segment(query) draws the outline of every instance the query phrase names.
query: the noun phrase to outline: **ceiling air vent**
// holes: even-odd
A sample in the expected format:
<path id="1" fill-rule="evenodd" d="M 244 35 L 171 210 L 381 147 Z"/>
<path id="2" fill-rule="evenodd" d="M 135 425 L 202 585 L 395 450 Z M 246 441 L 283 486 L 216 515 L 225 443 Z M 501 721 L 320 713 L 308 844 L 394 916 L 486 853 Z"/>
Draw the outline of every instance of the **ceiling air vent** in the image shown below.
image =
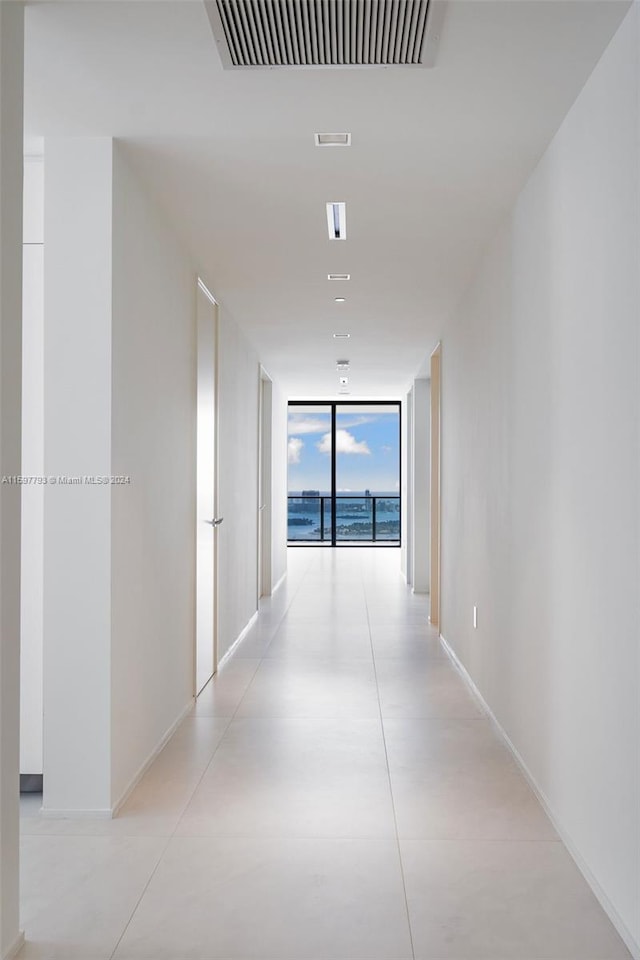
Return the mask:
<path id="1" fill-rule="evenodd" d="M 205 0 L 205 5 L 224 66 L 231 69 L 272 68 L 301 68 L 410 66 L 423 67 L 433 65 L 438 31 L 432 26 L 433 12 L 443 5 L 434 0 L 304 0 Z"/>
<path id="2" fill-rule="evenodd" d="M 345 147 L 351 145 L 351 134 L 347 132 L 343 133 L 315 133 L 315 146 L 322 146 L 333 147 L 338 146 Z"/>

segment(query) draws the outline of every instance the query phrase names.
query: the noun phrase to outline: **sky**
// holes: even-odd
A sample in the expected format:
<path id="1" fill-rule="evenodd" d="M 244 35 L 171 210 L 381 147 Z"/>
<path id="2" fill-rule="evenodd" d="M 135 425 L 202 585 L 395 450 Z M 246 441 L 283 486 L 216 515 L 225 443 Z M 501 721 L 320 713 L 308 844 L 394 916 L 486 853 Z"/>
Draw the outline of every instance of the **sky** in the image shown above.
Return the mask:
<path id="1" fill-rule="evenodd" d="M 370 406 L 362 413 L 356 407 L 342 413 L 338 407 L 336 419 L 337 475 L 337 493 L 362 493 L 366 488 L 372 492 L 393 493 L 399 491 L 399 418 L 397 412 L 390 412 L 387 406 L 378 413 Z M 331 415 L 329 409 L 306 407 L 300 408 L 290 407 L 288 428 L 289 492 L 311 489 L 329 493 L 331 486 Z"/>

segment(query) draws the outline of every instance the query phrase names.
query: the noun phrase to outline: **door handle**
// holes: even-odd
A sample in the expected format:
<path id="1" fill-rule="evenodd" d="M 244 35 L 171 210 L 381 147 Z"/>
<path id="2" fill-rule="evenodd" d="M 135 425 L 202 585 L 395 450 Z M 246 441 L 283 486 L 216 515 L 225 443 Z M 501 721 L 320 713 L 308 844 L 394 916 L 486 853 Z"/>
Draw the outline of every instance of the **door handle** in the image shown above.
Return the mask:
<path id="1" fill-rule="evenodd" d="M 223 522 L 224 518 L 225 517 L 220 517 L 222 518 L 216 518 L 212 520 L 210 520 L 204 521 L 214 527 L 220 526 L 219 525 Z"/>

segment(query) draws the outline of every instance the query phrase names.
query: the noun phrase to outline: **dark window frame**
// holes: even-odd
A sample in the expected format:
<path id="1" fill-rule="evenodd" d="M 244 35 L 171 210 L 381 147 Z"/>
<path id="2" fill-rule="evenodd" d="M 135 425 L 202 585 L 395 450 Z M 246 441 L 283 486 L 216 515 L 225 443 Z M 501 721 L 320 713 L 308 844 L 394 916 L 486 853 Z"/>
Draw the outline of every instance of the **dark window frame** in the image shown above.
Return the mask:
<path id="1" fill-rule="evenodd" d="M 331 435 L 332 439 L 331 452 L 331 539 L 309 540 L 287 540 L 287 545 L 291 547 L 321 546 L 328 547 L 361 547 L 375 545 L 376 547 L 399 548 L 402 544 L 402 400 L 377 400 L 373 401 L 341 400 L 297 400 L 288 402 L 288 411 L 296 407 L 322 407 L 331 409 Z M 399 535 L 397 540 L 387 541 L 375 539 L 375 530 L 372 530 L 372 540 L 359 542 L 341 541 L 336 538 L 336 502 L 338 498 L 336 491 L 337 472 L 336 435 L 336 413 L 337 407 L 360 407 L 398 407 L 398 442 L 399 510 L 398 515 Z M 289 495 L 287 483 L 287 495 Z"/>

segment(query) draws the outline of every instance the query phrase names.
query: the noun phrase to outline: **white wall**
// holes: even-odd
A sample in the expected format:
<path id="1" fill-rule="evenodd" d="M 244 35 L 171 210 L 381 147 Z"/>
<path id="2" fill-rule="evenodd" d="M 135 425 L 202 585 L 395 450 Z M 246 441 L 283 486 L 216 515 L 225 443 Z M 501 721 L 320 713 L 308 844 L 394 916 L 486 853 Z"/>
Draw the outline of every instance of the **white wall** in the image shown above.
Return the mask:
<path id="1" fill-rule="evenodd" d="M 219 659 L 224 656 L 257 610 L 257 551 L 259 366 L 258 356 L 238 326 L 223 308 L 219 308 L 218 443 L 219 469 L 219 489 L 218 510 L 224 521 L 218 529 L 218 594 L 219 598 L 218 643 Z"/>
<path id="2" fill-rule="evenodd" d="M 413 389 L 412 424 L 412 467 L 413 473 L 411 486 L 413 495 L 412 510 L 412 521 L 413 525 L 411 541 L 412 553 L 411 569 L 412 573 L 412 584 L 414 593 L 424 594 L 429 592 L 430 540 L 430 529 L 429 524 L 430 508 L 430 380 L 419 378 L 414 381 Z"/>
<path id="3" fill-rule="evenodd" d="M 21 474 L 21 357 L 22 216 L 23 14 L 22 4 L 0 3 L 0 212 L 0 471 L 3 476 Z M 12 956 L 19 944 L 19 858 L 18 854 L 19 772 L 20 544 L 20 486 L 3 483 L 0 502 L 0 957 Z"/>
<path id="4" fill-rule="evenodd" d="M 76 810 L 109 815 L 168 732 L 190 705 L 194 682 L 196 473 L 196 274 L 157 205 L 146 194 L 123 149 L 108 139 L 47 139 L 45 177 L 45 471 L 52 475 L 129 476 L 132 482 L 114 486 L 58 485 L 45 487 L 44 554 L 44 692 L 45 712 L 44 809 L 52 815 Z M 218 451 L 219 472 L 218 513 L 226 518 L 218 532 L 219 658 L 224 656 L 257 610 L 258 355 L 233 320 L 221 309 L 219 318 Z M 284 483 L 274 494 L 274 577 L 285 569 L 286 487 Z M 286 476 L 286 407 L 281 397 L 276 404 L 283 427 L 280 440 L 274 438 L 273 471 Z"/>
<path id="5" fill-rule="evenodd" d="M 112 143 L 109 139 L 51 139 L 45 143 L 45 336 L 44 340 L 45 474 L 54 477 L 111 475 Z M 44 808 L 51 811 L 86 810 L 108 812 L 111 805 L 110 779 L 111 511 L 111 491 L 108 486 L 58 484 L 45 487 L 44 514 Z"/>
<path id="6" fill-rule="evenodd" d="M 112 450 L 111 474 L 131 476 L 131 484 L 112 487 L 111 568 L 111 684 L 112 804 L 117 803 L 141 765 L 188 706 L 193 695 L 195 613 L 196 309 L 196 276 L 191 264 L 153 202 L 149 199 L 115 143 L 113 171 Z"/>
<path id="7" fill-rule="evenodd" d="M 490 248 L 478 274 L 443 338 L 443 533 L 442 630 L 524 760 L 575 853 L 630 939 L 640 942 L 639 644 L 640 640 L 638 544 L 638 316 L 639 211 L 638 92 L 639 11 L 636 4 L 612 42 Z M 478 604 L 478 630 L 472 630 L 472 604 Z"/>
<path id="8" fill-rule="evenodd" d="M 145 763 L 192 701 L 193 684 L 195 588 L 195 450 L 196 400 L 195 309 L 196 275 L 164 221 L 111 139 L 47 139 L 45 173 L 45 472 L 52 476 L 130 477 L 130 484 L 59 484 L 45 487 L 44 534 L 44 810 L 52 815 L 78 810 L 108 817 Z"/>
<path id="9" fill-rule="evenodd" d="M 402 433 L 403 465 L 402 499 L 403 507 L 401 568 L 408 585 L 412 586 L 414 593 L 424 594 L 429 592 L 430 534 L 429 524 L 430 504 L 430 380 L 421 377 L 415 379 L 403 405 L 403 429 Z"/>
<path id="10" fill-rule="evenodd" d="M 23 395 L 22 472 L 25 476 L 44 476 L 44 247 L 44 164 L 42 156 L 25 157 L 24 172 L 23 324 L 22 391 Z M 44 485 L 24 485 L 22 493 L 21 612 L 20 746 L 20 772 L 27 775 L 40 775 L 43 770 L 43 539 Z"/>

